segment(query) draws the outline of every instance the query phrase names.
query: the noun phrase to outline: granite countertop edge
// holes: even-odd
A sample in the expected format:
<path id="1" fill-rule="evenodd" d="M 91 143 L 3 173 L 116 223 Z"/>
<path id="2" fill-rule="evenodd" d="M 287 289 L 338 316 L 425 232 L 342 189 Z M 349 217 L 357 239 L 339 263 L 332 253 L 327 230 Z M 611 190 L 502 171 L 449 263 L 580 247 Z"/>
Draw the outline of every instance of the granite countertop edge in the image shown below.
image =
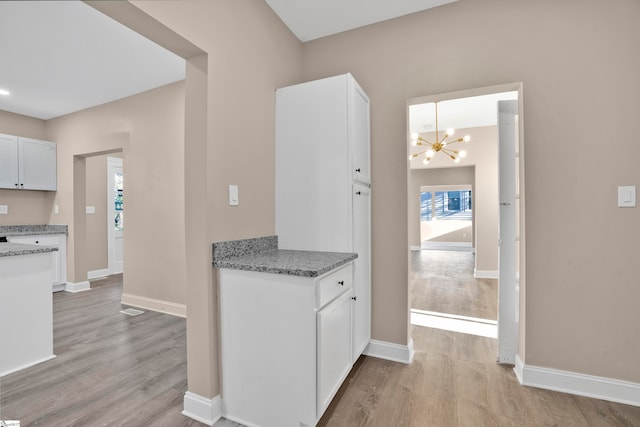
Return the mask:
<path id="1" fill-rule="evenodd" d="M 8 257 L 13 256 L 34 254 L 41 253 L 53 252 L 58 250 L 58 248 L 49 246 L 42 246 L 25 244 L 9 243 L 0 243 L 0 257 Z"/>
<path id="2" fill-rule="evenodd" d="M 278 249 L 278 243 L 277 236 L 269 236 L 260 238 L 214 243 L 212 265 L 217 268 L 229 269 L 307 277 L 318 277 L 343 265 L 357 258 L 357 253 L 328 252 Z"/>
<path id="3" fill-rule="evenodd" d="M 9 226 L 0 226 L 0 236 L 19 236 L 42 235 L 68 234 L 68 225 L 11 225 Z"/>

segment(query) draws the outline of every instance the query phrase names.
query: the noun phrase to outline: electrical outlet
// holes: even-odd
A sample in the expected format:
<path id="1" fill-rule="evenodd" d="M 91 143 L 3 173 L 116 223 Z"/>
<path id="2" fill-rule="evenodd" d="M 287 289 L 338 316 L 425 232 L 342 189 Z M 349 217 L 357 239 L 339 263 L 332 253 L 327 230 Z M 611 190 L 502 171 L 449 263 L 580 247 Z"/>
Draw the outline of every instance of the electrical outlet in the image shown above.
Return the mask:
<path id="1" fill-rule="evenodd" d="M 8 205 L 0 205 L 0 214 L 4 214 L 4 215 L 8 214 Z"/>

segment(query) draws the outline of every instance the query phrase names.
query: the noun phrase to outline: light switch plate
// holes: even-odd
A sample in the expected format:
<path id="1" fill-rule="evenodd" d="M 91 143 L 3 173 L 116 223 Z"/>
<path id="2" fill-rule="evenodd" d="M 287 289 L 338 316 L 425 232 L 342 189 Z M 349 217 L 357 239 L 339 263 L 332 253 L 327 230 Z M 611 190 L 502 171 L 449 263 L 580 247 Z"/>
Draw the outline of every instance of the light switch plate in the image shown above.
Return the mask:
<path id="1" fill-rule="evenodd" d="M 8 214 L 8 205 L 0 205 L 0 214 L 4 214 L 4 215 Z"/>
<path id="2" fill-rule="evenodd" d="M 236 185 L 229 185 L 229 206 L 238 206 L 239 204 L 239 193 L 238 186 Z"/>
<path id="3" fill-rule="evenodd" d="M 636 186 L 618 186 L 618 207 L 636 207 Z"/>
<path id="4" fill-rule="evenodd" d="M 89 214 L 95 214 L 95 206 L 86 206 L 86 213 Z"/>

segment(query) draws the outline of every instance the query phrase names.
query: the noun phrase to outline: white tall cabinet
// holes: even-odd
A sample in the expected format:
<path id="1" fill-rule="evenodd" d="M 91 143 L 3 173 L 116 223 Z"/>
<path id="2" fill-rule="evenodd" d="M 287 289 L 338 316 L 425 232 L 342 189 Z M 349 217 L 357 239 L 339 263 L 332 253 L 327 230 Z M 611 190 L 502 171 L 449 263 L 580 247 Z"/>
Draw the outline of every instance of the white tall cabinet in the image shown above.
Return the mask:
<path id="1" fill-rule="evenodd" d="M 356 252 L 358 256 L 354 263 L 354 290 L 352 298 L 353 320 L 352 360 L 357 359 L 369 343 L 371 335 L 371 272 L 370 251 L 371 216 L 370 161 L 370 113 L 369 98 L 350 73 L 278 89 L 276 93 L 276 231 L 281 249 L 345 252 Z"/>

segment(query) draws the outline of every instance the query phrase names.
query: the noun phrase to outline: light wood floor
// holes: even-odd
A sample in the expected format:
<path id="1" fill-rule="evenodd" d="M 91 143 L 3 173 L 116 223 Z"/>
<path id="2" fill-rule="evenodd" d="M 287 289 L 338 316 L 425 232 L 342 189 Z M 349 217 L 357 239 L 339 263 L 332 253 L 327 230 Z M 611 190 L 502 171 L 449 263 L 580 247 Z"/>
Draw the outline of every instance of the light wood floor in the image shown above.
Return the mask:
<path id="1" fill-rule="evenodd" d="M 54 294 L 54 347 L 55 359 L 4 377 L 0 379 L 0 419 L 21 420 L 21 426 L 204 426 L 181 415 L 186 384 L 186 362 L 185 319 L 148 311 L 134 318 L 121 313 L 122 276 L 116 275 L 104 280 L 92 282 L 90 291 L 75 293 L 58 292 Z"/>
<path id="2" fill-rule="evenodd" d="M 70 426 L 204 426 L 180 414 L 186 385 L 185 320 L 151 311 L 133 318 L 120 314 L 121 276 L 92 283 L 92 291 L 75 294 L 56 293 L 54 297 L 54 343 L 56 359 L 0 379 L 0 419 L 20 419 L 23 426 L 65 427 Z M 413 333 L 415 356 L 410 366 L 362 356 L 319 424 L 323 426 L 437 426 L 640 426 L 640 408 L 519 386 L 511 369 L 495 365 L 496 340 L 414 326 Z M 411 290 L 412 296 L 421 274 L 414 263 Z M 421 283 L 424 292 L 432 291 L 446 304 L 444 290 L 429 290 L 426 283 Z M 439 261 L 435 259 L 417 260 L 428 266 L 448 262 L 442 256 Z M 238 426 L 222 419 L 215 427 Z M 456 314 L 480 317 L 481 310 Z M 424 310 L 438 311 L 430 306 L 421 306 Z M 436 289 L 439 280 L 431 280 Z"/>
<path id="3" fill-rule="evenodd" d="M 412 330 L 415 354 L 411 366 L 367 357 L 360 358 L 320 422 L 319 426 L 426 427 L 471 426 L 475 427 L 496 426 L 603 426 L 640 426 L 640 408 L 522 386 L 518 382 L 511 368 L 495 364 L 497 349 L 495 339 L 414 326 Z M 497 282 L 490 280 L 473 281 L 473 254 L 461 252 L 413 251 L 412 256 L 412 271 L 410 279 L 410 295 L 413 308 L 496 320 Z"/>

